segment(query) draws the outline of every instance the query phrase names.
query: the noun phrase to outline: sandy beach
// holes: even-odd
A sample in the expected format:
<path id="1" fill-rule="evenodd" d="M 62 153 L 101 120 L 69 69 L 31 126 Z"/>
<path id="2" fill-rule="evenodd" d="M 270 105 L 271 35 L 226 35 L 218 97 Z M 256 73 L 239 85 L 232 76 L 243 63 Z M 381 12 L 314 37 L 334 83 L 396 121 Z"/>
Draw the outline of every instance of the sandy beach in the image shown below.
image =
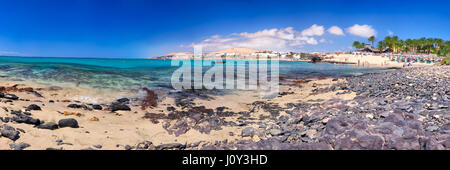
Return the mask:
<path id="1" fill-rule="evenodd" d="M 31 145 L 25 149 L 89 149 L 125 149 L 126 145 L 134 147 L 142 142 L 149 141 L 155 146 L 174 143 L 191 144 L 200 142 L 204 145 L 213 144 L 217 141 L 232 141 L 249 138 L 241 137 L 241 131 L 248 126 L 222 126 L 220 130 L 213 130 L 208 134 L 192 129 L 178 136 L 169 133 L 163 127 L 163 123 L 175 124 L 176 120 L 154 123 L 143 117 L 148 113 L 164 114 L 166 117 L 170 112 L 166 110 L 171 107 L 181 111 L 189 111 L 189 109 L 177 106 L 174 98 L 169 96 L 159 101 L 157 107 L 142 109 L 141 102 L 132 98 L 128 105 L 131 111 L 117 111 L 111 112 L 109 109 L 110 103 L 117 99 L 109 97 L 107 93 L 96 93 L 91 90 L 78 87 L 62 86 L 47 86 L 30 82 L 1 81 L 1 87 L 13 87 L 20 89 L 31 87 L 43 97 L 36 96 L 34 92 L 17 90 L 5 91 L 5 94 L 13 94 L 19 98 L 15 100 L 2 99 L 0 106 L 3 108 L 0 115 L 4 121 L 6 117 L 15 117 L 11 112 L 19 111 L 35 119 L 39 119 L 41 124 L 56 123 L 60 120 L 72 118 L 77 121 L 79 128 L 60 128 L 53 130 L 37 128 L 35 124 L 19 123 L 11 120 L 2 124 L 13 127 L 19 131 L 23 131 L 15 141 L 4 137 L 0 138 L 2 149 L 8 149 L 10 144 L 19 143 L 26 143 Z M 209 99 L 196 99 L 192 101 L 194 106 L 203 106 L 207 109 L 216 109 L 226 106 L 226 111 L 233 112 L 231 116 L 224 117 L 227 121 L 239 122 L 239 112 L 248 112 L 252 108 L 252 103 L 259 101 L 268 101 L 260 99 L 257 93 L 250 91 L 245 91 L 238 94 L 229 94 L 222 96 L 213 96 Z M 330 92 L 318 95 L 309 95 L 315 86 L 327 86 L 337 82 L 328 78 L 321 80 L 313 80 L 300 85 L 290 85 L 282 86 L 282 91 L 290 94 L 273 99 L 272 101 L 284 105 L 289 102 L 326 100 L 338 97 Z M 270 114 L 262 110 L 248 115 L 256 119 L 262 116 L 270 116 Z M 83 100 L 83 96 L 95 96 L 102 99 L 92 103 Z M 28 106 L 34 104 L 39 106 L 41 110 L 27 110 Z M 95 104 L 102 106 L 101 110 L 91 109 Z M 80 108 L 67 107 L 71 104 L 80 105 Z M 346 94 L 344 98 L 352 98 L 353 94 Z"/>
<path id="2" fill-rule="evenodd" d="M 329 58 L 324 60 L 326 62 L 339 62 L 352 64 L 357 65 L 363 67 L 367 67 L 390 68 L 397 67 L 395 68 L 400 68 L 409 63 L 401 63 L 389 60 L 389 58 L 383 57 L 380 55 L 366 55 L 344 54 L 330 54 L 325 56 L 327 57 L 325 58 Z M 434 64 L 426 63 L 411 63 L 412 66 L 431 66 Z"/>

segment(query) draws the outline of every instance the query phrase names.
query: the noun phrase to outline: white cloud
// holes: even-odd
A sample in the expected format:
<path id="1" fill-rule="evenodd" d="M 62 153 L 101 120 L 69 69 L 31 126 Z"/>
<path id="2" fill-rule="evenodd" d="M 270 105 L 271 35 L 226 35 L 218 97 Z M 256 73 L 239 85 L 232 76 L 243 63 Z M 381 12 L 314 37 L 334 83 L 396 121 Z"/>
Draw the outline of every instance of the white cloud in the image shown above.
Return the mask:
<path id="1" fill-rule="evenodd" d="M 322 36 L 324 33 L 324 28 L 323 26 L 319 26 L 315 24 L 312 25 L 312 26 L 302 31 L 301 34 L 303 36 Z"/>
<path id="2" fill-rule="evenodd" d="M 344 35 L 344 33 L 342 29 L 340 27 L 336 26 L 334 26 L 330 27 L 327 31 L 331 34 L 338 35 Z"/>
<path id="3" fill-rule="evenodd" d="M 20 53 L 12 51 L 0 51 L 0 55 L 19 55 Z"/>
<path id="4" fill-rule="evenodd" d="M 300 37 L 296 37 L 294 42 L 291 43 L 291 46 L 295 46 L 300 45 L 309 44 L 314 45 L 318 44 L 318 42 L 315 38 L 311 37 L 310 37 L 298 36 Z"/>
<path id="5" fill-rule="evenodd" d="M 347 32 L 351 33 L 350 34 L 362 37 L 364 37 L 368 38 L 368 37 L 376 35 L 376 32 L 371 26 L 367 25 L 360 25 L 356 24 L 351 27 L 347 28 Z"/>
<path id="6" fill-rule="evenodd" d="M 293 51 L 302 47 L 307 44 L 311 45 L 315 45 L 319 43 L 313 36 L 323 35 L 323 26 L 318 26 L 314 24 L 313 26 L 300 32 L 291 27 L 280 29 L 272 28 L 274 29 L 265 29 L 260 31 L 249 33 L 250 32 L 235 33 L 225 36 L 215 35 L 208 38 L 198 43 L 194 43 L 189 46 L 192 47 L 196 45 L 201 45 L 205 51 L 212 51 L 229 48 L 239 47 L 243 47 L 257 49 L 264 49 L 278 51 Z M 327 42 L 324 38 L 321 42 Z"/>

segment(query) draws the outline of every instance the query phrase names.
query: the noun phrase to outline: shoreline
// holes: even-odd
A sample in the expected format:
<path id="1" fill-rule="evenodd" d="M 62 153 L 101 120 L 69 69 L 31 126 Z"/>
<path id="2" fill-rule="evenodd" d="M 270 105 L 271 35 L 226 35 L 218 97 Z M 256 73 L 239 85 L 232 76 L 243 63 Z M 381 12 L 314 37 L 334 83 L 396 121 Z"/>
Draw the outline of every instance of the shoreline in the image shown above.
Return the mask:
<path id="1" fill-rule="evenodd" d="M 364 57 L 356 55 L 343 54 L 339 55 L 332 54 L 326 56 L 326 58 L 320 61 L 316 62 L 317 63 L 339 64 L 346 65 L 353 65 L 358 67 L 375 68 L 402 68 L 408 65 L 408 63 L 401 63 L 388 60 L 380 56 L 364 56 Z M 280 59 L 282 58 L 272 59 L 240 58 L 227 59 L 225 58 L 205 58 L 201 59 L 187 58 L 163 59 L 153 58 L 148 58 L 146 59 L 161 60 L 236 60 L 243 61 L 241 60 L 248 61 L 263 61 L 272 60 L 281 61 L 304 62 L 311 62 L 311 59 Z M 435 64 L 425 63 L 411 63 L 411 66 L 420 66 L 418 67 L 427 66 L 432 66 Z"/>
<path id="2" fill-rule="evenodd" d="M 345 64 L 343 63 L 349 64 L 353 64 L 358 66 L 367 67 L 384 68 L 391 67 L 402 68 L 408 65 L 408 63 L 401 63 L 389 60 L 390 59 L 377 55 L 365 55 L 367 56 L 348 54 L 339 54 L 341 55 L 334 54 L 330 54 L 325 57 L 327 58 L 323 60 L 323 62 L 327 62 Z M 419 63 L 411 63 L 411 66 L 432 66 L 435 64 Z"/>

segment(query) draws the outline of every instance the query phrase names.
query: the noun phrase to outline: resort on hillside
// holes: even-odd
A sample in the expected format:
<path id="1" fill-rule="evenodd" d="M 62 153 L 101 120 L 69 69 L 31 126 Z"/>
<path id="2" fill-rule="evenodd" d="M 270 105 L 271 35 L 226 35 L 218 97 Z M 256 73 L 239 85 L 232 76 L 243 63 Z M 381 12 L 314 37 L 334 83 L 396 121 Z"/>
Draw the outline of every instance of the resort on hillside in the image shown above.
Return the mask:
<path id="1" fill-rule="evenodd" d="M 415 39 L 399 40 L 397 36 L 390 37 L 390 36 L 385 37 L 384 40 L 378 41 L 378 45 L 375 49 L 373 45 L 376 37 L 372 36 L 367 40 L 372 43 L 360 43 L 359 41 L 355 41 L 352 45 L 356 49 L 351 51 L 322 53 L 316 52 L 312 53 L 296 52 L 279 52 L 268 50 L 260 50 L 238 47 L 240 48 L 230 48 L 202 54 L 201 59 L 227 59 L 250 60 L 258 60 L 263 59 L 295 61 L 316 61 L 343 64 L 355 64 L 359 66 L 370 67 L 401 67 L 415 65 L 423 65 L 441 63 L 445 63 L 450 54 L 449 51 L 450 42 L 439 39 L 425 39 L 427 38 Z M 177 52 L 175 53 L 171 53 L 161 57 L 156 57 L 155 59 L 194 59 L 194 53 L 184 52 Z"/>

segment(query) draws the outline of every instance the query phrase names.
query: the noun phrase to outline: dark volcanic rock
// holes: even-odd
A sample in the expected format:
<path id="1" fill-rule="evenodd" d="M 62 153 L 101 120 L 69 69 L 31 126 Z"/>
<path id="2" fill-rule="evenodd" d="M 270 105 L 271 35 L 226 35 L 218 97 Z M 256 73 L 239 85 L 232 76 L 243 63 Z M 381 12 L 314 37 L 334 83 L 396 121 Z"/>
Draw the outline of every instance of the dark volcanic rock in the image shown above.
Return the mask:
<path id="1" fill-rule="evenodd" d="M 139 150 L 146 150 L 148 149 L 152 146 L 152 142 L 150 141 L 143 141 L 145 142 L 141 142 L 136 145 L 136 149 Z"/>
<path id="2" fill-rule="evenodd" d="M 14 144 L 9 144 L 10 148 L 13 150 L 22 150 L 30 146 L 29 144 L 25 143 L 12 143 Z"/>
<path id="3" fill-rule="evenodd" d="M 352 100 L 332 99 L 325 101 L 311 100 L 307 102 L 289 103 L 282 105 L 268 101 L 256 101 L 249 105 L 250 110 L 240 113 L 229 112 L 225 107 L 210 109 L 195 105 L 193 94 L 202 92 L 187 93 L 183 91 L 177 92 L 176 105 L 182 108 L 178 111 L 174 108 L 166 108 L 170 112 L 167 116 L 156 114 L 147 114 L 145 117 L 156 120 L 165 120 L 163 126 L 171 134 L 180 135 L 192 129 L 207 133 L 222 126 L 238 126 L 247 127 L 241 131 L 241 137 L 251 137 L 257 134 L 261 140 L 257 142 L 243 138 L 236 141 L 218 142 L 202 145 L 202 149 L 245 149 L 256 150 L 263 149 L 267 150 L 278 149 L 303 149 L 312 150 L 316 149 L 353 150 L 433 150 L 450 149 L 450 85 L 450 67 L 419 67 L 385 71 L 345 77 L 346 82 L 334 82 L 335 84 L 328 87 L 322 87 L 318 84 L 311 95 L 342 90 L 339 94 L 355 92 L 357 96 Z M 239 115 L 237 121 L 226 122 L 223 117 Z M 262 110 L 271 114 L 268 116 L 254 117 L 254 114 Z M 291 95 L 287 92 L 280 95 Z M 250 126 L 257 126 L 258 130 Z"/>
<path id="4" fill-rule="evenodd" d="M 66 107 L 73 108 L 82 108 L 87 110 L 91 110 L 89 107 L 83 104 L 84 105 L 76 104 L 70 104 Z"/>
<path id="5" fill-rule="evenodd" d="M 41 123 L 39 119 L 36 119 L 28 116 L 24 114 L 21 114 L 21 115 L 14 117 L 13 116 L 11 120 L 16 122 L 18 123 L 22 123 L 34 125 L 39 125 Z"/>
<path id="6" fill-rule="evenodd" d="M 352 137 L 347 137 L 339 139 L 337 139 L 334 145 L 334 148 L 338 150 L 378 150 L 382 149 L 383 143 L 384 143 L 382 138 L 378 136 L 372 136 L 366 135 L 357 138 L 355 139 L 350 138 Z"/>
<path id="7" fill-rule="evenodd" d="M 175 111 L 177 109 L 175 107 L 171 106 L 170 106 L 166 108 L 168 110 L 166 111 L 172 112 L 170 111 Z"/>
<path id="8" fill-rule="evenodd" d="M 182 149 L 186 148 L 186 145 L 185 145 L 178 143 L 170 143 L 168 144 L 162 144 L 155 147 L 156 150 L 160 150 L 175 149 Z"/>
<path id="9" fill-rule="evenodd" d="M 29 105 L 26 109 L 27 111 L 34 110 L 41 110 L 41 107 L 35 104 L 33 104 Z"/>
<path id="10" fill-rule="evenodd" d="M 32 91 L 31 93 L 35 95 L 37 97 L 39 97 L 43 98 L 44 96 L 43 97 L 41 93 L 40 95 L 40 93 L 36 91 Z"/>
<path id="11" fill-rule="evenodd" d="M 92 108 L 95 110 L 102 110 L 103 109 L 101 105 L 94 104 L 93 106 L 92 104 Z"/>
<path id="12" fill-rule="evenodd" d="M 79 127 L 78 124 L 77 120 L 72 118 L 67 118 L 69 119 L 63 119 L 59 120 L 58 124 L 60 128 L 66 127 L 77 128 Z"/>
<path id="13" fill-rule="evenodd" d="M 4 94 L 3 98 L 4 98 L 12 100 L 18 100 L 19 98 L 19 97 L 13 94 L 12 94 L 6 93 L 8 94 Z"/>
<path id="14" fill-rule="evenodd" d="M 326 132 L 331 135 L 335 135 L 343 133 L 346 130 L 350 129 L 352 125 L 352 121 L 346 118 L 340 117 L 341 118 L 337 118 L 329 120 L 326 126 Z"/>
<path id="15" fill-rule="evenodd" d="M 387 149 L 404 150 L 419 150 L 421 149 L 420 144 L 418 138 L 414 136 L 409 136 L 411 137 L 394 137 L 388 140 L 386 144 Z"/>
<path id="16" fill-rule="evenodd" d="M 129 145 L 125 145 L 124 148 L 126 150 L 131 150 L 133 148 Z"/>
<path id="17" fill-rule="evenodd" d="M 131 111 L 131 108 L 128 106 L 124 104 L 112 104 L 110 107 L 111 112 L 120 111 L 118 110 L 127 111 Z"/>
<path id="18" fill-rule="evenodd" d="M 127 103 L 131 100 L 127 98 L 121 98 L 117 100 L 117 102 L 122 103 Z"/>
<path id="19" fill-rule="evenodd" d="M 37 127 L 37 128 L 44 129 L 54 130 L 59 128 L 58 125 L 58 124 L 51 122 L 47 122 L 49 123 L 42 124 L 38 126 Z"/>
<path id="20" fill-rule="evenodd" d="M 20 132 L 14 128 L 10 126 L 6 125 L 2 125 L 1 127 L 0 125 L 0 136 L 5 137 L 14 141 L 18 139 L 20 136 L 19 137 Z"/>

